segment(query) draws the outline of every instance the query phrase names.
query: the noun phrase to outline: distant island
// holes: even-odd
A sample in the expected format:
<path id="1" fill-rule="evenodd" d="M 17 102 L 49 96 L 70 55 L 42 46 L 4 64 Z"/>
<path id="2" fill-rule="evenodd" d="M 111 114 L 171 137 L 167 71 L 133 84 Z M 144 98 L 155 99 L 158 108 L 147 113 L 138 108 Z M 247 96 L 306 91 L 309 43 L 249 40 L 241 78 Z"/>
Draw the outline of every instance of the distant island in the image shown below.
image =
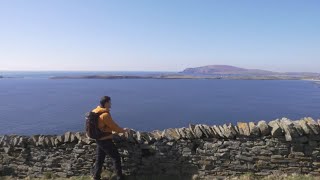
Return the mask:
<path id="1" fill-rule="evenodd" d="M 246 80 L 320 80 L 320 73 L 300 72 L 283 72 L 285 73 L 256 69 L 247 69 L 233 66 L 225 65 L 211 65 L 205 66 L 192 68 L 188 68 L 180 72 L 174 73 L 163 73 L 148 75 L 99 75 L 73 76 L 55 76 L 50 79 L 223 79 Z"/>
<path id="2" fill-rule="evenodd" d="M 212 75 L 218 75 L 216 74 L 223 75 L 273 75 L 278 74 L 271 71 L 268 71 L 256 69 L 246 69 L 233 66 L 223 65 L 207 65 L 209 66 L 205 66 L 193 68 L 188 68 L 182 71 L 181 73 L 189 74 L 193 74 Z"/>

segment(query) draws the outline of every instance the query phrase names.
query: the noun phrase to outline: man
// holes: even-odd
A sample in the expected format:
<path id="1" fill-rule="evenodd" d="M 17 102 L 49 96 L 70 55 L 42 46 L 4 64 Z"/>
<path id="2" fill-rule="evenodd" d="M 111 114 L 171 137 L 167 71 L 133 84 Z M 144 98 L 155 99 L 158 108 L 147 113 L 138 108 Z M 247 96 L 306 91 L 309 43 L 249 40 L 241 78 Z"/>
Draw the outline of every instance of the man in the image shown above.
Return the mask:
<path id="1" fill-rule="evenodd" d="M 124 178 L 122 172 L 121 162 L 120 155 L 115 145 L 112 140 L 112 131 L 116 132 L 117 133 L 122 133 L 126 132 L 126 129 L 124 129 L 118 126 L 113 120 L 110 113 L 111 103 L 111 98 L 108 96 L 103 96 L 100 101 L 100 106 L 91 111 L 97 113 L 102 113 L 99 118 L 98 123 L 98 127 L 101 131 L 106 132 L 106 136 L 105 136 L 101 138 L 96 141 L 97 145 L 96 156 L 96 160 L 95 165 L 93 171 L 94 180 L 100 180 L 101 178 L 102 167 L 105 159 L 106 155 L 109 155 L 112 159 L 113 163 L 113 167 L 116 172 L 117 176 L 117 180 L 124 180 Z"/>

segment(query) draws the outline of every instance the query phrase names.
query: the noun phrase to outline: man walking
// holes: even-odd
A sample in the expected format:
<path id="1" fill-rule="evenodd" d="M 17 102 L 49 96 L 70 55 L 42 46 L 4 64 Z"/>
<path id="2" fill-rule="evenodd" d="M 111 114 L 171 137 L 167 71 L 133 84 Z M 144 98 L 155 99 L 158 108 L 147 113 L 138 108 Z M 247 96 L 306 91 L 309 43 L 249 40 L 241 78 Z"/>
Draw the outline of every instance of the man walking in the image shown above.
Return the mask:
<path id="1" fill-rule="evenodd" d="M 99 117 L 98 123 L 98 127 L 101 131 L 106 132 L 106 136 L 105 136 L 101 138 L 96 141 L 97 145 L 96 154 L 96 160 L 95 165 L 93 171 L 94 176 L 94 180 L 100 180 L 101 178 L 102 167 L 105 159 L 106 155 L 109 155 L 112 159 L 113 163 L 113 167 L 116 172 L 117 176 L 117 180 L 124 180 L 124 175 L 123 177 L 122 171 L 120 155 L 115 145 L 112 140 L 112 131 L 113 131 L 117 133 L 122 133 L 126 132 L 126 130 L 118 126 L 113 120 L 110 113 L 111 103 L 111 98 L 108 96 L 103 96 L 100 101 L 100 106 L 91 111 L 93 112 L 101 114 Z"/>

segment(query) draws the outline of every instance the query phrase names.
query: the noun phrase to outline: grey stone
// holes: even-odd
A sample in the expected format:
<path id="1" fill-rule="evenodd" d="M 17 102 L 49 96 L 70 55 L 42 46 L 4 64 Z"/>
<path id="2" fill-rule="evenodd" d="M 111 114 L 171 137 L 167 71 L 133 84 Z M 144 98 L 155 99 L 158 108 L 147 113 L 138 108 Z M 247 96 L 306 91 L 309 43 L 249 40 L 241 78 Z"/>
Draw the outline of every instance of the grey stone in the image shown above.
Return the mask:
<path id="1" fill-rule="evenodd" d="M 72 142 L 71 141 L 71 132 L 66 132 L 64 135 L 64 143 Z"/>
<path id="2" fill-rule="evenodd" d="M 241 134 L 240 133 L 239 128 L 236 126 L 234 126 L 234 128 L 236 132 L 237 135 Z"/>
<path id="3" fill-rule="evenodd" d="M 74 134 L 78 141 L 81 141 L 82 137 L 81 133 L 79 132 L 77 132 Z"/>
<path id="4" fill-rule="evenodd" d="M 275 137 L 283 136 L 284 133 L 280 125 L 279 124 L 279 120 L 273 120 L 275 121 L 270 121 L 268 125 L 271 127 L 271 134 L 274 138 Z"/>
<path id="5" fill-rule="evenodd" d="M 257 125 L 257 126 L 259 129 L 261 133 L 261 135 L 266 136 L 270 135 L 271 133 L 271 131 L 268 125 L 265 121 L 259 121 Z"/>
<path id="6" fill-rule="evenodd" d="M 242 155 L 236 155 L 235 158 L 241 160 L 249 162 L 252 162 L 253 161 L 253 157 L 246 156 Z"/>
<path id="7" fill-rule="evenodd" d="M 182 128 L 183 133 L 186 135 L 186 139 L 194 139 L 195 137 L 193 133 L 191 132 L 190 128 Z"/>
<path id="8" fill-rule="evenodd" d="M 187 139 L 187 137 L 185 136 L 187 136 L 185 132 L 182 130 L 185 128 L 177 128 L 176 130 L 178 134 L 179 134 L 182 139 Z"/>
<path id="9" fill-rule="evenodd" d="M 234 127 L 230 122 L 228 125 L 226 124 L 223 125 L 224 132 L 224 136 L 227 138 L 231 139 L 235 137 L 237 134 L 237 133 Z"/>
<path id="10" fill-rule="evenodd" d="M 305 134 L 303 129 L 300 125 L 298 121 L 292 121 L 293 124 L 296 131 L 299 135 L 299 136 L 303 136 Z"/>
<path id="11" fill-rule="evenodd" d="M 310 117 L 305 118 L 303 119 L 305 120 L 307 124 L 310 128 L 312 130 L 313 134 L 318 135 L 320 132 L 320 128 L 318 123 Z"/>
<path id="12" fill-rule="evenodd" d="M 303 130 L 304 132 L 304 134 L 308 135 L 313 133 L 313 132 L 307 124 L 307 122 L 303 119 L 298 121 L 297 122 Z"/>
<path id="13" fill-rule="evenodd" d="M 189 129 L 192 134 L 196 137 L 194 133 L 195 125 L 193 124 L 189 124 Z"/>
<path id="14" fill-rule="evenodd" d="M 70 135 L 70 142 L 76 142 L 78 140 L 75 134 L 76 133 L 71 132 Z"/>
<path id="15" fill-rule="evenodd" d="M 175 129 L 170 128 L 165 130 L 164 129 L 162 136 L 163 137 L 168 139 L 169 140 L 178 140 L 180 139 L 180 135 L 177 133 Z"/>
<path id="16" fill-rule="evenodd" d="M 149 135 L 153 137 L 152 138 L 158 141 L 159 140 L 162 138 L 161 134 L 162 132 L 158 130 L 156 130 L 152 131 Z"/>
<path id="17" fill-rule="evenodd" d="M 134 143 L 138 142 L 137 141 L 137 132 L 132 129 L 129 129 L 128 132 L 125 133 L 125 135 L 127 139 L 127 141 Z M 160 138 L 161 138 L 161 134 L 162 132 L 159 133 Z M 154 135 L 156 138 L 156 134 Z M 151 133 L 155 133 L 156 132 L 153 132 Z"/>
<path id="18" fill-rule="evenodd" d="M 39 140 L 40 135 L 35 135 L 31 136 L 31 141 L 33 145 L 37 145 L 37 144 Z"/>
<path id="19" fill-rule="evenodd" d="M 38 139 L 38 142 L 35 144 L 38 146 L 46 146 L 46 144 L 44 140 L 46 138 L 44 137 L 46 136 L 40 135 Z"/>
<path id="20" fill-rule="evenodd" d="M 249 125 L 250 135 L 256 137 L 260 137 L 261 133 L 259 128 L 254 124 L 256 123 L 250 122 L 249 121 Z"/>
<path id="21" fill-rule="evenodd" d="M 203 124 L 199 127 L 201 127 L 201 129 L 208 138 L 217 137 L 217 134 L 213 131 L 212 130 L 208 125 Z"/>
<path id="22" fill-rule="evenodd" d="M 53 142 L 52 144 L 50 137 L 46 136 L 44 138 L 44 144 L 50 147 L 51 147 L 55 144 Z"/>
<path id="23" fill-rule="evenodd" d="M 67 173 L 63 172 L 58 172 L 56 173 L 58 177 L 67 178 Z"/>
<path id="24" fill-rule="evenodd" d="M 60 145 L 62 141 L 61 140 L 61 135 L 60 138 L 58 138 L 59 136 L 55 138 L 54 141 L 54 145 L 56 146 Z"/>
<path id="25" fill-rule="evenodd" d="M 4 136 L 0 136 L 0 146 L 3 146 L 4 142 Z"/>
<path id="26" fill-rule="evenodd" d="M 298 137 L 299 135 L 295 128 L 293 122 L 286 118 L 282 118 L 279 123 L 281 127 L 284 131 L 285 133 L 285 137 L 286 141 L 292 141 L 292 138 Z"/>
<path id="27" fill-rule="evenodd" d="M 27 140 L 27 137 L 20 137 L 17 145 L 20 147 L 24 146 L 27 142 L 28 138 Z"/>
<path id="28" fill-rule="evenodd" d="M 147 132 L 143 132 L 137 131 L 136 135 L 137 133 L 137 141 L 141 143 L 145 142 L 148 143 L 151 141 L 151 138 Z"/>
<path id="29" fill-rule="evenodd" d="M 218 126 L 215 125 L 211 127 L 217 134 L 220 138 L 224 138 L 224 134 L 223 134 Z"/>
<path id="30" fill-rule="evenodd" d="M 17 146 L 17 145 L 19 141 L 19 137 L 14 137 L 12 142 L 12 146 Z"/>
<path id="31" fill-rule="evenodd" d="M 196 138 L 201 138 L 205 135 L 204 134 L 201 129 L 201 126 L 199 125 L 195 125 L 195 127 L 193 131 Z"/>
<path id="32" fill-rule="evenodd" d="M 14 150 L 10 147 L 5 147 L 3 148 L 5 153 L 8 154 L 12 152 Z"/>

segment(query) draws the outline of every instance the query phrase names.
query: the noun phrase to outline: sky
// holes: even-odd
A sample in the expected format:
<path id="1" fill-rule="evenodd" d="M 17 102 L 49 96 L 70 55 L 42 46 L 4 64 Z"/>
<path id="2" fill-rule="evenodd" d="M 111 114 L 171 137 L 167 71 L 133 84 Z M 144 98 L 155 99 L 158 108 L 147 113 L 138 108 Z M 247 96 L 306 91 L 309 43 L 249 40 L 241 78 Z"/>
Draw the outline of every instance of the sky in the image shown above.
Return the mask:
<path id="1" fill-rule="evenodd" d="M 316 0 L 193 0 L 95 0 L 56 0 L 52 1 L 40 0 L 0 0 L 0 70 L 46 71 L 51 70 L 74 71 L 181 71 L 186 68 L 210 65 L 231 65 L 246 68 L 262 69 L 283 72 L 293 71 L 320 72 L 320 1 Z"/>

